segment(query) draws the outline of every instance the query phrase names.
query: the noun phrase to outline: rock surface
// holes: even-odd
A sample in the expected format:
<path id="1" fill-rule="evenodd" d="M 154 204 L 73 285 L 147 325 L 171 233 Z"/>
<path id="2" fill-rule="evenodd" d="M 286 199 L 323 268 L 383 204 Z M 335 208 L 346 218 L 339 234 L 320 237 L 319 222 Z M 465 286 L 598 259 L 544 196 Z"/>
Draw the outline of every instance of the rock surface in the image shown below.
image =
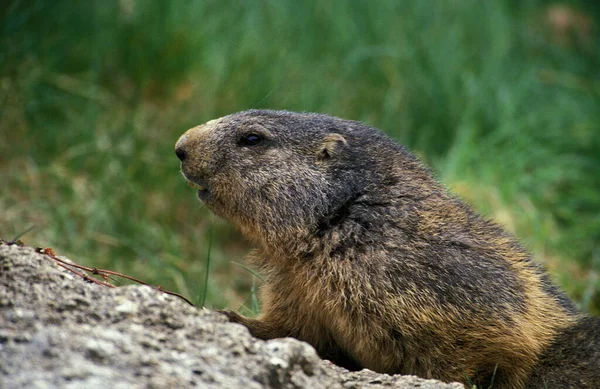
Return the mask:
<path id="1" fill-rule="evenodd" d="M 289 338 L 264 341 L 253 338 L 243 326 L 226 322 L 225 316 L 206 310 L 198 310 L 177 299 L 146 286 L 129 286 L 111 289 L 88 283 L 57 266 L 49 257 L 35 252 L 33 248 L 0 244 L 0 388 L 7 388 L 272 388 L 464 388 L 461 384 L 449 384 L 407 376 L 389 376 L 368 371 L 350 372 L 319 359 L 311 345 Z"/>

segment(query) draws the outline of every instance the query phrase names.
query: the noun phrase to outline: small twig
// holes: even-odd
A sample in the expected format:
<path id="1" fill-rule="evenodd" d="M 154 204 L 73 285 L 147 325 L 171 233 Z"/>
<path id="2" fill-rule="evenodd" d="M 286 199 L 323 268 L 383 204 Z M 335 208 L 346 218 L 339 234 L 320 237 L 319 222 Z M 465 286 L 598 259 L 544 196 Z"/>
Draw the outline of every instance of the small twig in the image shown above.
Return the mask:
<path id="1" fill-rule="evenodd" d="M 112 276 L 121 277 L 140 284 L 152 287 L 156 290 L 171 295 L 175 296 L 180 298 L 192 306 L 195 306 L 188 299 L 180 294 L 173 292 L 164 290 L 161 286 L 153 286 L 136 278 L 113 271 L 104 269 L 92 268 L 65 261 L 57 257 L 54 251 L 50 248 L 35 248 L 36 252 L 40 253 L 51 258 L 57 265 L 69 271 L 87 282 L 93 283 L 104 287 L 113 288 L 117 286 L 106 282 L 106 280 L 111 280 L 115 282 L 119 282 Z M 102 277 L 104 281 L 97 279 L 75 269 L 79 269 L 94 275 Z"/>
<path id="2" fill-rule="evenodd" d="M 36 226 L 34 225 L 32 226 L 31 226 L 24 231 L 19 234 L 14 238 L 10 241 L 6 243 L 10 245 L 14 244 L 18 244 L 20 242 L 19 239 L 26 234 L 36 228 Z"/>
<path id="3" fill-rule="evenodd" d="M 67 265 L 58 261 L 54 258 L 56 264 L 61 267 L 80 277 L 85 281 L 89 283 L 94 283 L 98 285 L 110 288 L 114 288 L 116 286 L 111 284 L 97 279 L 89 276 L 83 273 L 77 271 L 73 269 Z"/>

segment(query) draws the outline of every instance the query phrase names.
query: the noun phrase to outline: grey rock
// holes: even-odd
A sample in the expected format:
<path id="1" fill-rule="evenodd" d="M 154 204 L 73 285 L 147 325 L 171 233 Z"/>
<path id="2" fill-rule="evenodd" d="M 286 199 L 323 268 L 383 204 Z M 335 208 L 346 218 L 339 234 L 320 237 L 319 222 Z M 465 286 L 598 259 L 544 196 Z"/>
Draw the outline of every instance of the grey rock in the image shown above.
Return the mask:
<path id="1" fill-rule="evenodd" d="M 110 289 L 86 282 L 54 264 L 52 260 L 31 248 L 0 244 L 0 388 L 223 388 L 433 388 L 464 388 L 460 383 L 449 384 L 407 376 L 390 376 L 369 371 L 351 372 L 320 359 L 311 345 L 289 338 L 264 341 L 251 337 L 245 327 L 227 322 L 224 316 L 214 312 L 189 306 L 179 299 L 145 286 L 128 286 Z"/>

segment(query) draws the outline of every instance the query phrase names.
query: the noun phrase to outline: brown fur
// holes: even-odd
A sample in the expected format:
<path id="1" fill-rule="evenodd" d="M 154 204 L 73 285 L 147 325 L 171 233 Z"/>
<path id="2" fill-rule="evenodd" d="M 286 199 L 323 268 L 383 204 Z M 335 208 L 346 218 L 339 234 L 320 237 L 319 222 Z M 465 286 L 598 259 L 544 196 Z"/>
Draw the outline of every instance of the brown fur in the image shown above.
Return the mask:
<path id="1" fill-rule="evenodd" d="M 560 291 L 550 284 L 545 274 L 513 237 L 448 193 L 414 156 L 373 127 L 324 115 L 273 111 L 246 111 L 215 120 L 187 131 L 177 142 L 176 149 L 185 178 L 201 187 L 199 198 L 214 212 L 231 222 L 259 247 L 248 258 L 266 276 L 262 291 L 262 314 L 256 320 L 227 311 L 230 320 L 246 325 L 254 336 L 264 339 L 291 336 L 311 343 L 322 356 L 351 369 L 368 368 L 378 372 L 410 374 L 447 381 L 467 381 L 487 387 L 493 379 L 495 388 L 544 387 L 547 377 L 558 383 L 555 369 L 537 367 L 561 365 L 548 350 L 559 347 L 555 343 L 586 319 Z M 598 354 L 577 375 L 592 383 L 600 377 Z M 599 326 L 597 321 L 583 327 Z"/>

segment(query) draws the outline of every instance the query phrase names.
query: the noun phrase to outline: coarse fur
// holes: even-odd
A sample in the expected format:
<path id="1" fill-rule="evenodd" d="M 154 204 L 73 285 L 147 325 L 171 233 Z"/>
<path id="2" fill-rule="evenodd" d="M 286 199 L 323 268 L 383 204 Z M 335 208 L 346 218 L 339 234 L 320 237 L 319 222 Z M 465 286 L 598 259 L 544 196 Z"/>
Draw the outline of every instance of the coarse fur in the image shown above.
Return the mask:
<path id="1" fill-rule="evenodd" d="M 230 221 L 257 246 L 248 259 L 263 272 L 262 313 L 257 319 L 226 312 L 230 320 L 246 325 L 254 336 L 264 339 L 290 336 L 311 343 L 321 356 L 350 369 L 368 368 L 377 372 L 410 374 L 447 381 L 468 381 L 486 388 L 493 380 L 494 388 L 555 387 L 595 387 L 600 384 L 600 323 L 579 313 L 572 302 L 550 283 L 549 279 L 517 240 L 497 225 L 485 219 L 447 191 L 411 153 L 375 128 L 326 115 L 281 111 L 253 110 L 233 114 L 190 129 L 177 141 L 176 150 L 184 177 L 199 186 L 198 197 L 216 214 Z M 591 351 L 572 358 L 560 350 L 572 353 L 579 349 Z M 566 383 L 562 370 L 571 372 Z"/>

